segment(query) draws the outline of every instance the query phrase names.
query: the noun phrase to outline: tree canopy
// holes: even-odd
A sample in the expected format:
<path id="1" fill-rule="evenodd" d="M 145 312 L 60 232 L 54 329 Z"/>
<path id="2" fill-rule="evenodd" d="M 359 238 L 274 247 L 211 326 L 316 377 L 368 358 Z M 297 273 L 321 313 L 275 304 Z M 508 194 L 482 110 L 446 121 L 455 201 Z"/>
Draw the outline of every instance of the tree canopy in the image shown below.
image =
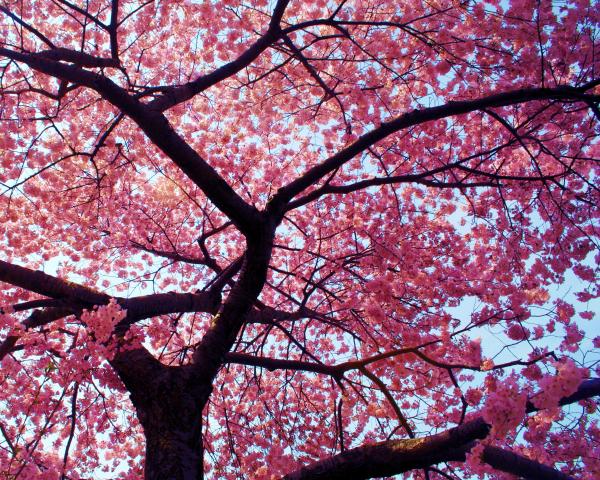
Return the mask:
<path id="1" fill-rule="evenodd" d="M 0 473 L 6 479 L 330 479 L 403 476 L 430 480 L 471 478 L 590 479 L 600 478 L 600 430 L 597 407 L 600 342 L 592 323 L 597 296 L 600 100 L 600 8 L 595 1 L 502 0 L 1 0 L 0 17 Z"/>

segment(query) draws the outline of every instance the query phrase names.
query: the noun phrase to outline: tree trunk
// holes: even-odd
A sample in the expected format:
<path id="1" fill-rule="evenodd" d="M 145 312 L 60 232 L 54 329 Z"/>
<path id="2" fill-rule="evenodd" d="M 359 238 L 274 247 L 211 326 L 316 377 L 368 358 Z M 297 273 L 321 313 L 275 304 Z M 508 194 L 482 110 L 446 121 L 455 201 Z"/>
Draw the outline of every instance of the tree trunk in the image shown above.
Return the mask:
<path id="1" fill-rule="evenodd" d="M 201 383 L 191 375 L 192 371 L 190 366 L 171 367 L 164 366 L 144 349 L 121 351 L 111 362 L 130 393 L 130 398 L 136 410 L 146 438 L 145 480 L 198 480 L 203 478 L 202 411 L 210 394 L 211 387 Z"/>
<path id="2" fill-rule="evenodd" d="M 145 480 L 198 480 L 203 478 L 202 415 L 202 410 L 204 403 L 199 401 L 180 380 L 181 376 L 173 375 L 168 383 L 169 388 L 154 389 L 151 398 L 146 398 L 142 401 L 136 398 L 132 398 L 136 406 L 139 418 L 144 430 L 146 441 Z M 163 387 L 167 386 L 161 382 Z"/>
<path id="3" fill-rule="evenodd" d="M 203 463 L 201 429 L 201 418 L 198 418 L 197 422 L 187 430 L 181 430 L 180 426 L 168 425 L 160 419 L 151 422 L 152 427 L 144 427 L 146 441 L 145 480 L 201 480 L 203 476 Z"/>

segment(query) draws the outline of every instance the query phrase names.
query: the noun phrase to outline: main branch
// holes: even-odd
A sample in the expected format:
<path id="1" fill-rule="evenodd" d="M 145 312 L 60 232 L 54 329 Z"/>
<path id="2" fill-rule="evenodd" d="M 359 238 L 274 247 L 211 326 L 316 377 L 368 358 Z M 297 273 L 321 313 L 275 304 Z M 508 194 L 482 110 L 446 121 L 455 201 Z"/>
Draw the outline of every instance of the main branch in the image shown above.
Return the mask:
<path id="1" fill-rule="evenodd" d="M 34 70 L 71 83 L 89 88 L 97 92 L 102 98 L 110 103 L 134 121 L 154 144 L 174 162 L 243 233 L 248 234 L 254 231 L 254 227 L 258 221 L 258 210 L 243 200 L 206 160 L 199 155 L 171 126 L 167 119 L 161 112 L 151 108 L 129 94 L 125 90 L 103 75 L 91 72 L 77 66 L 46 58 L 37 54 L 19 52 L 1 47 L 0 55 L 26 65 Z"/>
<path id="2" fill-rule="evenodd" d="M 476 441 L 485 438 L 489 432 L 489 427 L 482 418 L 478 417 L 461 425 L 438 434 L 414 439 L 392 440 L 358 447 L 319 461 L 290 473 L 282 478 L 286 480 L 346 479 L 351 478 L 356 480 L 376 477 L 396 475 L 416 469 L 426 468 L 442 462 L 455 461 L 464 461 L 468 452 L 476 445 Z M 517 454 L 494 447 L 485 446 L 481 459 L 496 469 L 520 476 L 527 479 L 548 480 L 567 480 L 571 477 L 540 463 Z M 585 398 L 600 396 L 600 379 L 592 379 L 582 383 L 576 393 L 561 400 L 559 405 L 567 405 Z M 533 412 L 536 408 L 530 407 L 527 412 Z"/>
<path id="3" fill-rule="evenodd" d="M 320 180 L 340 167 L 378 142 L 399 131 L 433 121 L 486 109 L 509 106 L 534 101 L 552 100 L 563 101 L 599 102 L 600 95 L 590 95 L 585 93 L 597 85 L 599 80 L 579 87 L 563 86 L 552 88 L 539 88 L 521 89 L 488 95 L 477 99 L 460 101 L 452 101 L 440 106 L 414 110 L 382 124 L 378 127 L 360 137 L 350 145 L 321 163 L 311 168 L 299 177 L 277 191 L 269 203 L 269 210 L 276 215 L 282 215 L 291 200 L 306 189 L 317 184 Z"/>

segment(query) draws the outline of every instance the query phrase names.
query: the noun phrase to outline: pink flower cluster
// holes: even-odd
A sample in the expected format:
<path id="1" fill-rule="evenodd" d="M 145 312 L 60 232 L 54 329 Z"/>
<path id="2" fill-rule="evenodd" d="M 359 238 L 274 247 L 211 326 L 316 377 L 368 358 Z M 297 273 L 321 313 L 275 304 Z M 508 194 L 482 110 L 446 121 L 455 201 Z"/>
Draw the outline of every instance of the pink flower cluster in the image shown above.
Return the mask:
<path id="1" fill-rule="evenodd" d="M 533 404 L 540 409 L 552 408 L 557 406 L 560 399 L 574 393 L 577 389 L 581 382 L 587 375 L 587 370 L 583 368 L 579 368 L 572 359 L 565 358 L 555 364 L 556 374 L 543 377 L 539 380 L 540 392 L 532 400 Z"/>
<path id="2" fill-rule="evenodd" d="M 482 461 L 485 445 L 483 442 L 478 442 L 466 455 L 466 463 L 468 466 L 471 473 L 479 476 L 483 478 L 487 474 L 489 475 L 492 469 Z"/>
<path id="3" fill-rule="evenodd" d="M 513 323 L 508 329 L 507 333 L 509 337 L 513 340 L 521 341 L 522 340 L 526 340 L 529 336 L 529 331 L 525 328 L 519 323 Z"/>
<path id="4" fill-rule="evenodd" d="M 102 344 L 109 341 L 115 326 L 119 322 L 126 316 L 126 311 L 121 309 L 114 298 L 107 305 L 99 306 L 91 311 L 84 311 L 80 319 L 86 324 L 93 334 L 96 342 Z"/>
<path id="5" fill-rule="evenodd" d="M 521 391 L 515 376 L 511 376 L 501 383 L 493 379 L 488 385 L 489 392 L 482 412 L 484 420 L 492 426 L 492 434 L 498 437 L 504 436 L 508 433 L 516 428 L 523 419 L 526 413 L 526 407 L 527 397 L 525 393 Z"/>

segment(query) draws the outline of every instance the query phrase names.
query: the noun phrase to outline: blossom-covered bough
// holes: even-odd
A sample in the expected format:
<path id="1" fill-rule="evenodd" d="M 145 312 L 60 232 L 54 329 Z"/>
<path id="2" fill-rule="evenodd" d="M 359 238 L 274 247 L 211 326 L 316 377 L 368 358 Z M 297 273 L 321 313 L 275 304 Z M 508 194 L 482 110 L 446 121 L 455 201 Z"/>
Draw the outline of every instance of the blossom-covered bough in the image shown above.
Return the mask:
<path id="1" fill-rule="evenodd" d="M 534 479 L 599 478 L 600 432 L 596 410 L 600 337 L 594 337 L 593 310 L 598 291 L 595 266 L 598 253 L 598 152 L 600 85 L 599 6 L 590 1 L 544 1 L 250 0 L 246 1 L 4 0 L 0 2 L 0 309 L 0 470 L 5 478 L 41 479 L 368 478 L 405 474 L 430 480 L 512 475 Z"/>

